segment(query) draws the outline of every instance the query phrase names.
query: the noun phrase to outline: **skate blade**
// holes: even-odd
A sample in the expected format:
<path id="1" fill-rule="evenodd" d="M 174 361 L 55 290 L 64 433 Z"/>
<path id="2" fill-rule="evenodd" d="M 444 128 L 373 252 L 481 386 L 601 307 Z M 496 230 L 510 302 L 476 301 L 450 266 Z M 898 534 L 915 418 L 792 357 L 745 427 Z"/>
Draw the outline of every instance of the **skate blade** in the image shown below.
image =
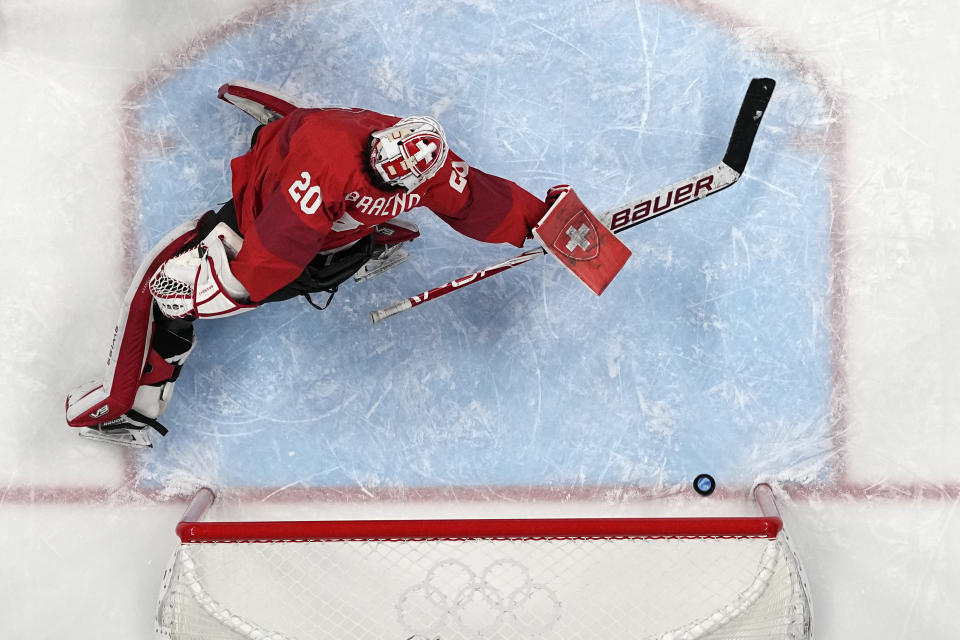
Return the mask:
<path id="1" fill-rule="evenodd" d="M 82 428 L 79 432 L 79 436 L 85 439 L 103 442 L 138 449 L 152 448 L 152 443 L 149 436 L 145 430 L 136 434 L 130 433 L 105 434 L 99 431 L 88 428 Z"/>
<path id="2" fill-rule="evenodd" d="M 376 260 L 372 260 L 365 264 L 354 276 L 355 282 L 361 282 L 367 280 L 383 273 L 404 262 L 409 258 L 409 254 L 403 249 L 398 249 L 384 258 Z"/>

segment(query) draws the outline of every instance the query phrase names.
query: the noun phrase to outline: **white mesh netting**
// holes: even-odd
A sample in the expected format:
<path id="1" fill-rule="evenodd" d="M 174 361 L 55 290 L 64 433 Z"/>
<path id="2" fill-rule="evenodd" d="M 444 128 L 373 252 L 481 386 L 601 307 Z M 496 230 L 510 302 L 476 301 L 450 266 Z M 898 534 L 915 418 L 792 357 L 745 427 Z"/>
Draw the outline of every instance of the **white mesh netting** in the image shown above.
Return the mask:
<path id="1" fill-rule="evenodd" d="M 175 557 L 158 613 L 158 628 L 165 637 L 182 639 L 325 640 L 476 640 L 628 638 L 795 639 L 810 637 L 810 612 L 797 561 L 783 539 L 647 539 L 392 540 L 182 544 Z"/>

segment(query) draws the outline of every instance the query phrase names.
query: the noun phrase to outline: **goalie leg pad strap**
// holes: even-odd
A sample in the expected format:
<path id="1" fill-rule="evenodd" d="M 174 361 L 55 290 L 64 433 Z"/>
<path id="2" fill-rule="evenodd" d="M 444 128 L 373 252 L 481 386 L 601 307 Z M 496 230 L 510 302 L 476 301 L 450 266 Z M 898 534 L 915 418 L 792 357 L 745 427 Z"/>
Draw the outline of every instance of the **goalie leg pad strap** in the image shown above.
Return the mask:
<path id="1" fill-rule="evenodd" d="M 150 348 L 134 401 L 132 410 L 144 417 L 156 420 L 165 410 L 172 396 L 175 384 L 185 361 L 194 348 L 195 341 L 192 321 L 167 319 L 157 310 L 154 315 L 155 319 L 154 330 Z M 132 414 L 128 410 L 127 417 Z"/>

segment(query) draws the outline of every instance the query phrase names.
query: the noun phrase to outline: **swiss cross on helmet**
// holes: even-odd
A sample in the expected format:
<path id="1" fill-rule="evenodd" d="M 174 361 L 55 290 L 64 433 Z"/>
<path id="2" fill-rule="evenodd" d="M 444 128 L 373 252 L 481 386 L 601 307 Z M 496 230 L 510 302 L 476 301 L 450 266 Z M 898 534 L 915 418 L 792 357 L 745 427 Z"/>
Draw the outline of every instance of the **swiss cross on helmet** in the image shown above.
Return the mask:
<path id="1" fill-rule="evenodd" d="M 389 128 L 376 131 L 371 134 L 372 138 L 370 162 L 373 169 L 388 185 L 402 187 L 409 193 L 437 173 L 446 160 L 448 149 L 443 129 L 437 121 L 427 116 L 415 116 L 401 119 L 397 124 Z"/>

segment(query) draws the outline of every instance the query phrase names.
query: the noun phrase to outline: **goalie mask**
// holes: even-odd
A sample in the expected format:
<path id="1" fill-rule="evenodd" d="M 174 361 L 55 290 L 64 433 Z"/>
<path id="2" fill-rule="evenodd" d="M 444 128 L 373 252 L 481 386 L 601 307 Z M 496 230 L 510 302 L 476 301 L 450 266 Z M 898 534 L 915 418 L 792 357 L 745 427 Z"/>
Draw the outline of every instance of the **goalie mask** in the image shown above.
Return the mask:
<path id="1" fill-rule="evenodd" d="M 439 123 L 432 118 L 425 116 L 415 116 L 401 119 L 397 124 L 389 128 L 376 131 L 371 134 L 371 147 L 370 164 L 373 169 L 387 185 L 401 187 L 409 193 L 435 175 L 444 164 L 448 151 L 445 135 Z"/>

